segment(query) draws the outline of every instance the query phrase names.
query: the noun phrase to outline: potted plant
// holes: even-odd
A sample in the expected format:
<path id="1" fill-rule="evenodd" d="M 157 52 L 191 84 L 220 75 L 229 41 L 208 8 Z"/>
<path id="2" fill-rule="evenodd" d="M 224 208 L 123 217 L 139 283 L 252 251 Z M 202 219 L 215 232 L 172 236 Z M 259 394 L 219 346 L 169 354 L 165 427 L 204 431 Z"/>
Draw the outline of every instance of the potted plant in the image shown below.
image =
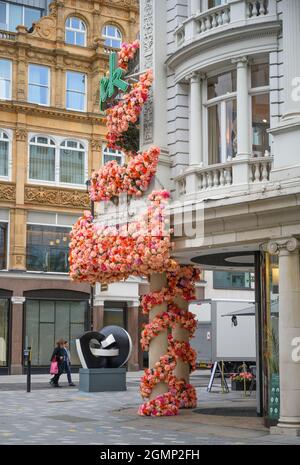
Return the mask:
<path id="1" fill-rule="evenodd" d="M 240 372 L 242 373 L 233 374 L 231 377 L 231 386 L 232 390 L 239 391 L 243 391 L 246 386 L 246 390 L 249 390 L 254 377 L 251 373 L 247 372 Z M 253 390 L 256 390 L 256 383 L 254 380 L 253 386 Z"/>

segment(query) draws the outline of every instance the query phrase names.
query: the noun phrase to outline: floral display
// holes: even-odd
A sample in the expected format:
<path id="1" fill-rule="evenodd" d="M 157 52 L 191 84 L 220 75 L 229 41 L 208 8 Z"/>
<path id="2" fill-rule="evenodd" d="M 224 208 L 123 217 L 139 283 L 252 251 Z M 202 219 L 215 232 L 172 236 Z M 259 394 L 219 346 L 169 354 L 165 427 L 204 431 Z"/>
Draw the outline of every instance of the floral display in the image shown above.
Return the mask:
<path id="1" fill-rule="evenodd" d="M 69 258 L 71 278 L 75 281 L 86 281 L 93 284 L 97 282 L 110 283 L 126 279 L 131 275 L 139 275 L 148 276 L 154 272 L 162 272 L 167 269 L 174 270 L 178 264 L 169 256 L 173 245 L 171 241 L 170 234 L 166 220 L 165 211 L 169 194 L 165 191 L 156 191 L 149 196 L 150 203 L 145 214 L 139 220 L 119 226 L 104 226 L 96 223 L 89 211 L 84 212 L 84 216 L 75 223 L 71 232 L 70 253 Z"/>
<path id="2" fill-rule="evenodd" d="M 92 201 L 97 201 L 108 200 L 123 193 L 127 193 L 129 195 L 140 196 L 147 190 L 152 179 L 156 172 L 160 151 L 157 147 L 151 147 L 148 151 L 138 154 L 130 159 L 127 165 L 121 166 L 115 161 L 110 161 L 97 172 L 93 173 L 91 178 L 90 195 Z"/>
<path id="3" fill-rule="evenodd" d="M 134 59 L 136 53 L 140 46 L 140 44 L 138 40 L 136 40 L 132 43 L 122 43 L 120 51 L 118 53 L 118 66 L 126 71 L 128 68 L 129 61 Z"/>
<path id="4" fill-rule="evenodd" d="M 130 123 L 133 124 L 137 123 L 139 117 L 143 107 L 149 96 L 149 91 L 153 81 L 153 76 L 152 71 L 148 71 L 139 77 L 139 81 L 133 85 L 130 91 L 113 107 L 106 110 L 107 117 L 107 121 L 106 125 L 108 130 L 106 137 L 109 147 L 114 149 L 121 150 L 123 149 L 122 142 L 122 135 L 128 131 Z"/>
<path id="5" fill-rule="evenodd" d="M 248 381 L 252 381 L 254 378 L 253 374 L 252 374 L 248 372 L 240 372 L 242 373 L 234 374 L 231 376 L 231 380 L 237 382 L 244 382 L 244 380 Z"/>
<path id="6" fill-rule="evenodd" d="M 188 364 L 190 372 L 195 370 L 195 366 L 196 354 L 188 342 L 175 340 L 173 336 L 169 333 L 168 340 L 168 350 L 167 354 L 163 355 L 153 368 L 145 370 L 145 373 L 141 380 L 140 392 L 143 398 L 148 399 L 151 395 L 153 388 L 159 383 L 164 382 L 168 387 L 168 392 L 159 396 L 160 400 L 159 404 L 154 403 L 156 399 L 145 402 L 139 409 L 139 415 L 146 415 L 156 416 L 169 415 L 177 415 L 180 408 L 192 408 L 196 406 L 197 400 L 195 389 L 183 379 L 179 379 L 174 376 L 174 370 L 179 359 Z M 144 315 L 148 314 L 154 306 L 160 305 L 164 302 L 168 303 L 167 310 L 154 318 L 150 323 L 146 325 L 142 332 L 141 343 L 143 350 L 148 350 L 152 339 L 158 335 L 161 331 L 166 331 L 170 328 L 174 329 L 178 324 L 189 332 L 189 337 L 193 337 L 196 327 L 195 315 L 180 309 L 177 305 L 174 304 L 173 299 L 179 295 L 185 300 L 190 301 L 195 297 L 195 283 L 199 278 L 199 271 L 193 267 L 189 266 L 178 266 L 173 270 L 167 273 L 168 287 L 164 288 L 159 292 L 153 292 L 143 297 L 141 302 Z M 170 412 L 168 400 L 171 394 L 177 400 L 171 414 Z M 165 402 L 161 400 L 166 396 Z"/>
<path id="7" fill-rule="evenodd" d="M 167 206 L 170 196 L 169 191 L 153 191 L 148 197 L 148 204 L 143 213 L 136 219 L 117 221 L 113 225 L 101 221 L 100 215 L 96 218 L 88 211 L 76 222 L 72 229 L 69 255 L 70 275 L 74 281 L 92 283 L 111 283 L 125 280 L 132 275 L 148 277 L 154 273 L 167 273 L 167 286 L 158 292 L 153 292 L 140 299 L 143 312 L 146 316 L 154 306 L 166 303 L 166 310 L 154 318 L 144 328 L 142 332 L 141 343 L 144 350 L 149 350 L 152 341 L 163 331 L 167 332 L 178 327 L 185 329 L 189 337 L 193 337 L 196 327 L 195 315 L 177 305 L 178 297 L 188 302 L 195 298 L 195 283 L 199 278 L 199 271 L 191 266 L 180 266 L 172 257 L 173 246 L 167 211 Z M 149 70 L 140 76 L 139 81 L 133 84 L 122 98 L 116 100 L 114 105 L 106 110 L 108 132 L 107 137 L 108 147 L 126 152 L 127 165 L 121 166 L 114 161 L 109 162 L 97 172 L 93 173 L 90 185 L 90 196 L 92 201 L 99 202 L 117 199 L 124 194 L 136 197 L 144 196 L 156 172 L 161 149 L 153 147 L 143 153 L 138 153 L 135 147 L 138 122 L 143 106 L 148 99 L 153 80 L 153 71 Z M 173 335 L 168 334 L 168 352 L 161 357 L 152 368 L 145 370 L 140 389 L 144 402 L 139 409 L 139 414 L 146 416 L 172 416 L 178 414 L 179 408 L 194 408 L 197 402 L 195 389 L 186 380 L 175 377 L 175 369 L 179 360 L 188 366 L 191 373 L 195 368 L 196 354 L 188 342 L 175 339 Z M 129 61 L 133 59 L 140 45 L 136 41 L 131 44 L 122 44 L 118 59 L 119 67 L 127 71 Z M 158 383 L 165 383 L 168 391 L 151 399 L 153 390 Z"/>

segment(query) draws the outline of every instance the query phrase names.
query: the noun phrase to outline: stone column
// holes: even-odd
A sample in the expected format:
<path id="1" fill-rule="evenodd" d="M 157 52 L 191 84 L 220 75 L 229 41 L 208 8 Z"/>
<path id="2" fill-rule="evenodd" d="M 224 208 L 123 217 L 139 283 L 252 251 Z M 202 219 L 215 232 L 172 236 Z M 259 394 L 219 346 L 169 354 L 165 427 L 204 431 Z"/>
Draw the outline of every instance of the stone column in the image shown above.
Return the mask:
<path id="1" fill-rule="evenodd" d="M 194 73 L 189 77 L 190 81 L 190 151 L 189 162 L 190 166 L 198 165 L 196 166 L 202 165 L 203 161 L 202 144 L 202 122 L 201 87 L 201 77 L 199 73 Z"/>
<path id="2" fill-rule="evenodd" d="M 282 17 L 283 23 L 283 51 L 285 100 L 283 119 L 290 118 L 300 117 L 300 62 L 299 55 L 300 33 L 300 4 L 299 0 L 283 0 L 282 5 L 283 13 Z"/>
<path id="3" fill-rule="evenodd" d="M 11 363 L 10 374 L 22 374 L 22 362 L 23 340 L 23 303 L 12 303 L 12 308 L 11 313 L 12 317 L 11 328 Z"/>
<path id="4" fill-rule="evenodd" d="M 158 336 L 153 339 L 150 344 L 149 353 L 149 368 L 153 368 L 156 362 L 158 362 L 161 356 L 165 355 L 167 353 L 168 345 L 168 337 L 167 330 L 160 332 Z M 151 275 L 150 280 L 150 292 L 156 292 L 160 291 L 163 287 L 167 287 L 167 280 L 166 273 L 161 274 L 155 274 Z M 151 394 L 150 399 L 151 400 L 161 394 L 168 392 L 168 385 L 162 382 L 157 384 L 154 388 Z M 149 316 L 150 321 L 157 315 L 167 310 L 167 303 L 163 303 L 163 304 L 155 306 L 151 309 Z"/>
<path id="5" fill-rule="evenodd" d="M 185 379 L 186 383 L 189 383 L 189 379 L 190 371 L 189 364 L 182 361 L 183 360 L 177 359 L 177 365 L 174 371 L 174 374 L 176 377 Z M 172 331 L 172 335 L 174 339 L 182 342 L 189 342 L 189 332 L 185 329 L 183 329 L 180 325 L 176 325 L 176 327 Z M 187 312 L 189 307 L 189 302 L 188 302 L 180 297 L 176 297 L 174 300 L 175 305 L 176 305 L 181 309 Z"/>
<path id="6" fill-rule="evenodd" d="M 132 341 L 132 354 L 130 358 L 128 363 L 128 367 L 129 371 L 139 371 L 139 349 L 140 345 L 139 338 L 140 340 L 139 325 L 139 303 L 128 307 L 128 319 L 127 317 L 128 325 L 128 333 L 130 334 Z"/>
<path id="7" fill-rule="evenodd" d="M 240 57 L 231 61 L 237 64 L 237 157 L 244 159 L 247 159 L 250 155 L 250 115 L 248 85 L 248 62 L 247 57 Z"/>
<path id="8" fill-rule="evenodd" d="M 272 241 L 268 247 L 269 252 L 273 254 L 278 253 L 279 257 L 279 363 L 280 385 L 280 417 L 278 425 L 272 432 L 276 434 L 291 434 L 300 436 L 300 269 L 299 248 L 300 244 L 298 240 L 294 238 L 289 238 L 285 239 Z"/>
<path id="9" fill-rule="evenodd" d="M 194 14 L 200 13 L 200 0 L 190 0 L 190 14 L 192 15 L 196 15 Z"/>

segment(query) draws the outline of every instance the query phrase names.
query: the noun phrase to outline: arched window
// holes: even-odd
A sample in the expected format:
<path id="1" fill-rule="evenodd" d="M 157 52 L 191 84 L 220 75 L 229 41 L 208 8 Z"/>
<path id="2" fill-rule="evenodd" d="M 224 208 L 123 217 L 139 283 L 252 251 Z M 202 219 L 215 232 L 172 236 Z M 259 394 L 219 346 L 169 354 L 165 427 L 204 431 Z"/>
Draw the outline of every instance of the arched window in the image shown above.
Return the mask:
<path id="1" fill-rule="evenodd" d="M 83 185 L 85 180 L 84 178 L 85 174 L 85 149 L 83 144 L 79 142 L 71 140 L 63 141 L 60 147 L 60 177 L 59 181 L 62 183 L 74 184 Z"/>
<path id="2" fill-rule="evenodd" d="M 68 44 L 80 46 L 86 46 L 86 26 L 84 22 L 80 19 L 76 17 L 69 17 L 66 22 L 65 33 L 65 40 L 66 44 Z"/>
<path id="3" fill-rule="evenodd" d="M 9 154 L 9 152 L 10 146 L 9 148 L 10 141 L 8 136 L 6 132 L 0 130 L 0 177 L 8 177 Z"/>
<path id="4" fill-rule="evenodd" d="M 102 32 L 103 37 L 105 40 L 104 45 L 115 48 L 121 48 L 122 40 L 122 35 L 120 31 L 116 26 L 112 25 L 106 25 L 103 29 L 103 34 Z"/>
<path id="5" fill-rule="evenodd" d="M 36 180 L 51 181 L 55 181 L 55 142 L 50 138 L 42 136 L 36 136 L 31 138 L 30 142 L 29 153 L 29 179 Z"/>

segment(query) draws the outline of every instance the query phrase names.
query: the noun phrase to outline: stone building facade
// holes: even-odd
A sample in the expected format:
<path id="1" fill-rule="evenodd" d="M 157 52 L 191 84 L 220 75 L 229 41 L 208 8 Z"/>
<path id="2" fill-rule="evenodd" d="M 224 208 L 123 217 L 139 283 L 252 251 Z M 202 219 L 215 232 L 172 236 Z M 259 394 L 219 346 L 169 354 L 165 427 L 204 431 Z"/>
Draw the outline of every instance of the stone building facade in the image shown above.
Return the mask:
<path id="1" fill-rule="evenodd" d="M 68 237 L 71 226 L 89 205 L 86 183 L 92 171 L 99 168 L 103 162 L 119 155 L 105 150 L 105 120 L 99 108 L 99 81 L 108 68 L 108 56 L 110 51 L 119 47 L 122 41 L 133 41 L 139 31 L 138 4 L 135 0 L 71 0 L 48 2 L 43 0 L 0 3 L 0 240 L 0 372 L 21 373 L 23 369 L 23 348 L 31 344 L 33 351 L 33 367 L 39 369 L 48 366 L 50 353 L 57 338 L 64 337 L 70 340 L 74 365 L 78 363 L 73 341 L 77 335 L 90 328 L 93 321 L 102 326 L 103 316 L 95 305 L 93 316 L 90 310 L 90 286 L 72 283 L 67 275 Z"/>
<path id="2" fill-rule="evenodd" d="M 179 203 L 192 206 L 194 213 L 202 211 L 203 237 L 194 239 L 183 233 L 175 237 L 175 256 L 183 263 L 197 263 L 204 269 L 255 273 L 255 289 L 257 340 L 257 412 L 265 418 L 267 425 L 278 424 L 276 432 L 300 434 L 300 360 L 299 356 L 300 326 L 300 271 L 299 248 L 300 226 L 300 167 L 299 163 L 300 115 L 299 79 L 300 73 L 299 45 L 300 41 L 300 2 L 296 0 L 270 0 L 266 1 L 238 0 L 141 0 L 141 52 L 142 68 L 153 67 L 156 82 L 148 114 L 144 122 L 143 137 L 144 147 L 153 142 L 163 147 L 159 176 L 160 183 L 172 191 L 173 206 L 178 210 Z"/>

